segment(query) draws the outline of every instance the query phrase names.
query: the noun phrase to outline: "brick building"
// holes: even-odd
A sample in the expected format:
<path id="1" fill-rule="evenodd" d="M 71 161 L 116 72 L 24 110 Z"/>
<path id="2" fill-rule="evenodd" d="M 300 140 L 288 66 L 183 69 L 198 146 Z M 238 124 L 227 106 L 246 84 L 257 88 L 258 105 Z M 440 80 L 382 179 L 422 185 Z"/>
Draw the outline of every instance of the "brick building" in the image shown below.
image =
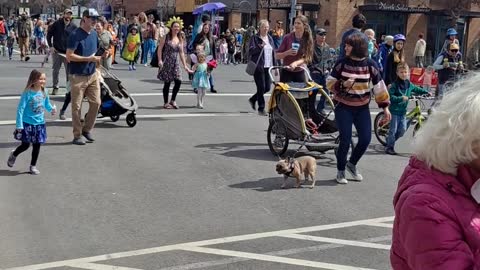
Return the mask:
<path id="1" fill-rule="evenodd" d="M 381 35 L 403 33 L 407 37 L 406 52 L 408 62 L 413 65 L 413 52 L 419 33 L 424 33 L 427 41 L 427 62 L 434 61 L 440 51 L 445 39 L 446 30 L 452 26 L 452 20 L 450 16 L 453 5 L 458 5 L 459 1 L 445 0 L 342 0 L 335 1 L 326 0 L 320 0 L 320 10 L 317 20 L 317 26 L 328 30 L 327 41 L 331 46 L 338 46 L 342 35 L 347 29 L 351 28 L 351 19 L 356 13 L 361 12 L 366 16 L 368 23 L 367 27 L 375 30 L 379 41 Z M 455 27 L 459 33 L 459 39 L 464 52 L 469 58 L 473 47 L 478 47 L 478 37 L 480 33 L 480 7 L 476 5 L 464 7 L 456 23 Z"/>

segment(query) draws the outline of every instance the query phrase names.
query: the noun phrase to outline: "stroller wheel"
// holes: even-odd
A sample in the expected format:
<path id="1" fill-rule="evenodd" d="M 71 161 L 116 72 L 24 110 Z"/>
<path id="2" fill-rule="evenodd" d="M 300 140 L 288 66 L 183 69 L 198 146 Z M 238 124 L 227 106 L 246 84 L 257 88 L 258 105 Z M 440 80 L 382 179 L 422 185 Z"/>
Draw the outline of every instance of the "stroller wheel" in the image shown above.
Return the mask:
<path id="1" fill-rule="evenodd" d="M 131 113 L 127 115 L 126 120 L 127 124 L 129 127 L 133 127 L 135 126 L 137 122 L 136 117 L 134 113 Z"/>
<path id="2" fill-rule="evenodd" d="M 112 115 L 114 116 L 110 116 L 111 121 L 113 122 L 117 122 L 119 120 L 120 116 L 118 115 Z"/>
<path id="3" fill-rule="evenodd" d="M 289 140 L 287 134 L 287 130 L 285 126 L 282 122 L 273 120 L 274 121 L 270 121 L 269 126 L 267 132 L 267 140 L 269 148 L 272 153 L 277 156 L 282 156 L 286 152 L 288 148 Z"/>

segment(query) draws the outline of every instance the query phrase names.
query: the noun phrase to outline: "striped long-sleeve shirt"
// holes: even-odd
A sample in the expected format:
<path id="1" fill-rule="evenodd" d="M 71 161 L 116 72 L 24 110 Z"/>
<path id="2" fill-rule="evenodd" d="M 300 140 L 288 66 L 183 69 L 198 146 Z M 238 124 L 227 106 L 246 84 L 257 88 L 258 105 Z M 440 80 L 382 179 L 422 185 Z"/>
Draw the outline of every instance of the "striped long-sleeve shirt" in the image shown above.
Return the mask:
<path id="1" fill-rule="evenodd" d="M 334 99 L 339 102 L 349 106 L 362 106 L 367 105 L 370 101 L 371 97 L 370 82 L 373 84 L 373 94 L 375 95 L 375 99 L 379 107 L 383 108 L 388 106 L 390 102 L 388 91 L 379 71 L 377 64 L 372 60 L 367 58 L 360 61 L 353 60 L 348 57 L 338 61 L 327 79 L 327 88 L 334 93 Z M 349 89 L 342 88 L 342 83 L 350 78 L 355 79 L 354 85 Z"/>

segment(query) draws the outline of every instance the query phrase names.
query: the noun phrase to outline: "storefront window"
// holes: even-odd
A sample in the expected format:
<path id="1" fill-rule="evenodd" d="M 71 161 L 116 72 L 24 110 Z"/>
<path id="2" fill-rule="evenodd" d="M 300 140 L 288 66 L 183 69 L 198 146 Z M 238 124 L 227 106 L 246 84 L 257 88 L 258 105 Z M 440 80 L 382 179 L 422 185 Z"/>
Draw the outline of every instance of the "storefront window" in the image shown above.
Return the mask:
<path id="1" fill-rule="evenodd" d="M 387 12 L 371 11 L 367 11 L 363 13 L 367 19 L 367 28 L 371 28 L 375 31 L 377 40 L 380 42 L 381 35 L 393 35 L 401 33 L 405 34 L 407 15 L 401 13 Z"/>

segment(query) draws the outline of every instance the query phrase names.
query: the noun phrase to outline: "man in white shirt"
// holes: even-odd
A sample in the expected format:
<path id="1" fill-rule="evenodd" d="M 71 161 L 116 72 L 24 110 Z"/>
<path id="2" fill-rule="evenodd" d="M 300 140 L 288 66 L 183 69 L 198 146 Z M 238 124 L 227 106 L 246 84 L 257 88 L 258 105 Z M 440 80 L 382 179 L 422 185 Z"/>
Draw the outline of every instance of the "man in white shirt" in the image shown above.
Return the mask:
<path id="1" fill-rule="evenodd" d="M 419 37 L 419 39 L 416 44 L 414 52 L 414 55 L 417 68 L 418 67 L 423 68 L 424 64 L 425 55 L 426 47 L 426 41 L 423 39 L 424 37 L 423 33 L 420 33 L 418 37 Z"/>

